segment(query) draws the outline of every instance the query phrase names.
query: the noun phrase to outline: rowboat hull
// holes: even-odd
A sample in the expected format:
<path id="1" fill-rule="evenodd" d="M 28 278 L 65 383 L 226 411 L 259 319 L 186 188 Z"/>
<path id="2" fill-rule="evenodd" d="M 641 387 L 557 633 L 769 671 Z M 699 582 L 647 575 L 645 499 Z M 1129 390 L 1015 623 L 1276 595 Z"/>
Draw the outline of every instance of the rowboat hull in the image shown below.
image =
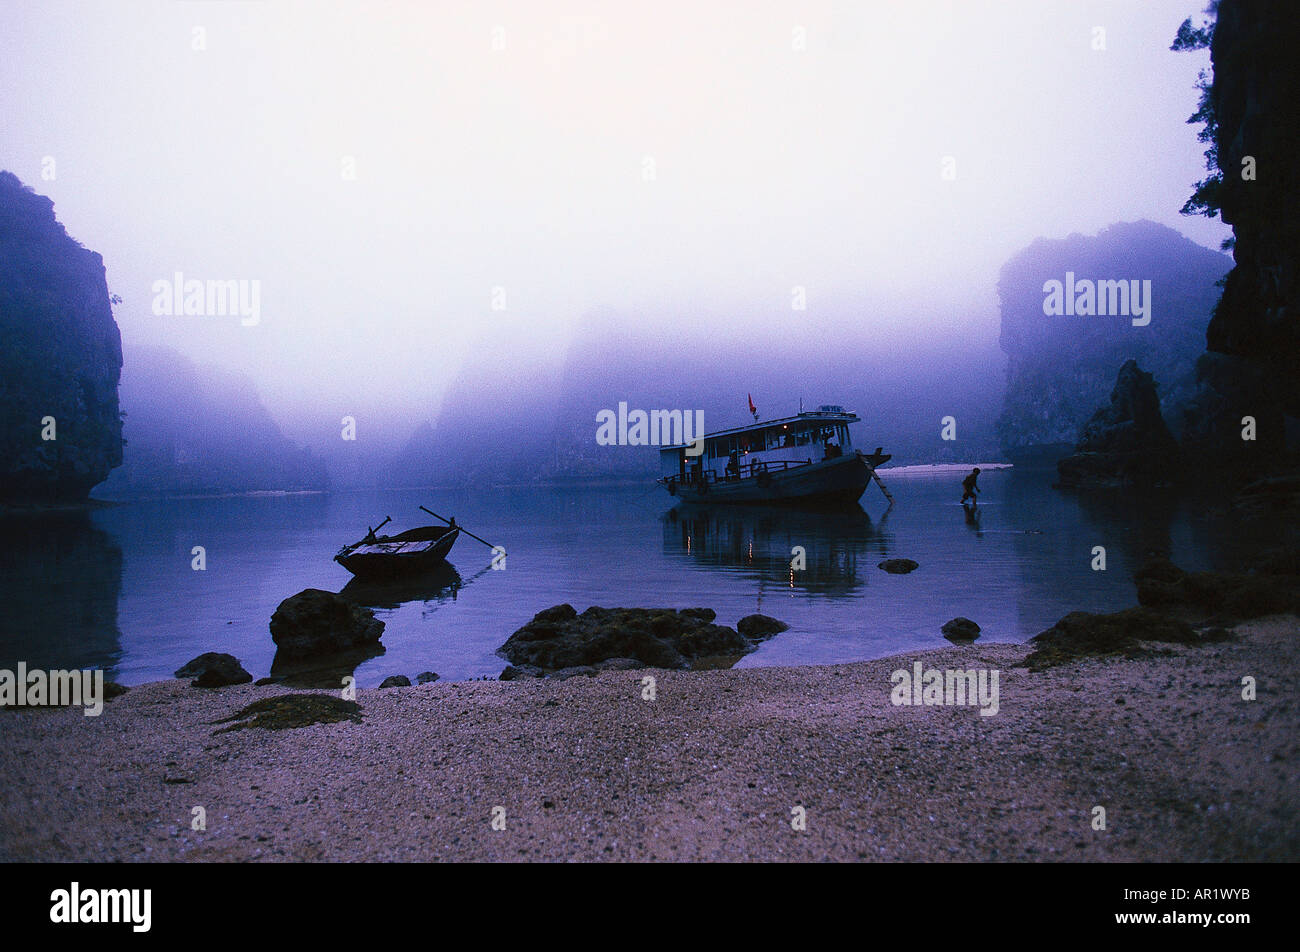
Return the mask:
<path id="1" fill-rule="evenodd" d="M 373 542 L 363 542 L 346 548 L 334 557 L 336 561 L 358 578 L 369 580 L 402 579 L 447 568 L 446 560 L 459 534 L 459 528 L 449 529 L 434 538 L 420 538 L 429 535 L 428 530 L 415 530 L 392 537 L 383 537 Z"/>
<path id="2" fill-rule="evenodd" d="M 873 469 L 868 457 L 857 453 L 782 470 L 738 479 L 710 481 L 701 486 L 690 482 L 669 483 L 669 492 L 685 502 L 694 502 L 780 505 L 785 504 L 845 505 L 855 503 L 863 494 L 872 478 Z"/>

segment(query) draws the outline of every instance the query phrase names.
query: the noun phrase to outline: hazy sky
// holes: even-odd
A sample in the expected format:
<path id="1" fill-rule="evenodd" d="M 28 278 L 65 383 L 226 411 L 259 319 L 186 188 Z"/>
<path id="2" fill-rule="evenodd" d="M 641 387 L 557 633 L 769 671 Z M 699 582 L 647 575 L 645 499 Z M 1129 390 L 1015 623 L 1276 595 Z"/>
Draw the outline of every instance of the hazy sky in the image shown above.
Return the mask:
<path id="1" fill-rule="evenodd" d="M 153 342 L 250 375 L 291 436 L 306 440 L 344 415 L 428 418 L 462 365 L 512 381 L 552 374 L 585 312 L 629 314 L 656 337 L 709 327 L 718 341 L 775 327 L 864 348 L 957 335 L 995 338 L 997 268 L 1034 237 L 1095 232 L 1113 221 L 1153 218 L 1214 249 L 1229 232 L 1221 223 L 1177 215 L 1204 163 L 1189 116 L 1207 55 L 1167 51 L 1179 23 L 1205 6 L 1200 0 L 898 2 L 401 3 L 264 0 L 6 0 L 0 42 L 0 165 L 52 200 L 69 233 L 104 256 L 130 365 L 130 347 Z M 261 323 L 249 328 L 234 317 L 155 316 L 152 285 L 179 270 L 188 278 L 260 280 Z M 793 286 L 806 287 L 807 312 L 790 311 Z M 956 180 L 940 176 L 945 155 L 955 159 Z M 504 289 L 505 311 L 493 310 L 494 288 Z"/>

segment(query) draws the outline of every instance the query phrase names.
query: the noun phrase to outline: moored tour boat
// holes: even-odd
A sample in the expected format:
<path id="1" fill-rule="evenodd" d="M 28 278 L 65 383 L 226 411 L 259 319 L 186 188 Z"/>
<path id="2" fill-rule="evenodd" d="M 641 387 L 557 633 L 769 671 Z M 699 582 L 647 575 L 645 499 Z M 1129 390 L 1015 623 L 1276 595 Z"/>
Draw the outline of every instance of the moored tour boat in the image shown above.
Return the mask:
<path id="1" fill-rule="evenodd" d="M 824 405 L 813 411 L 801 411 L 797 415 L 714 432 L 703 437 L 703 451 L 693 456 L 699 443 L 668 446 L 661 448 L 661 482 L 670 494 L 688 502 L 849 504 L 857 501 L 874 478 L 892 503 L 892 499 L 874 470 L 892 457 L 879 449 L 869 454 L 853 449 L 848 426 L 861 418 L 837 405 Z"/>

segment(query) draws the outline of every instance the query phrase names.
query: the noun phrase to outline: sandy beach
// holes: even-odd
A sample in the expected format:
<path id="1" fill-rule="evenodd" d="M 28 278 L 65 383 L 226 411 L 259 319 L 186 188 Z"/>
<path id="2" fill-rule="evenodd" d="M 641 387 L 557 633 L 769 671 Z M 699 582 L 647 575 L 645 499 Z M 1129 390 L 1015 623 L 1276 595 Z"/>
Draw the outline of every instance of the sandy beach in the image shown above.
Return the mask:
<path id="1" fill-rule="evenodd" d="M 220 722 L 254 700 L 290 693 L 279 687 L 194 688 L 179 680 L 136 686 L 93 719 L 77 709 L 0 711 L 0 859 L 8 861 L 475 860 L 889 860 L 1239 861 L 1300 859 L 1298 619 L 1276 615 L 1240 626 L 1233 641 L 1198 646 L 1156 645 L 1141 659 L 1092 658 L 1033 673 L 1020 666 L 1028 647 L 978 643 L 854 664 L 693 672 L 615 671 L 564 680 L 442 683 L 357 693 L 362 719 L 283 730 L 252 728 L 219 733 Z M 890 702 L 891 674 L 918 661 L 928 668 L 988 668 L 1000 671 L 999 713 L 983 717 L 977 707 L 897 706 Z M 1242 700 L 1242 677 L 1256 679 L 1258 699 Z M 656 699 L 642 698 L 645 675 L 656 678 Z M 206 830 L 192 829 L 195 806 L 205 811 Z M 1096 806 L 1105 807 L 1105 830 L 1093 829 Z M 802 806 L 806 830 L 792 828 Z"/>

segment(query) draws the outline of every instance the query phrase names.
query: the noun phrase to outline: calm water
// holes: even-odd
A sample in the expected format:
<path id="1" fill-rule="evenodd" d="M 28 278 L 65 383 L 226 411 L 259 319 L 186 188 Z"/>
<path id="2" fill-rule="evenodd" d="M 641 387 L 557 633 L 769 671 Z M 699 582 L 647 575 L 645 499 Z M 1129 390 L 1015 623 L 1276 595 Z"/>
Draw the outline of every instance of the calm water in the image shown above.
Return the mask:
<path id="1" fill-rule="evenodd" d="M 268 673 L 274 653 L 267 622 L 280 600 L 307 587 L 341 591 L 351 576 L 330 559 L 336 550 L 391 514 L 398 529 L 429 521 L 416 508 L 423 503 L 509 550 L 505 571 L 489 570 L 490 550 L 463 535 L 451 555 L 460 582 L 379 599 L 386 652 L 356 668 L 360 686 L 376 686 L 385 676 L 433 670 L 449 680 L 498 675 L 505 663 L 493 653 L 513 631 L 547 606 L 712 607 L 723 625 L 760 610 L 792 625 L 741 662 L 742 666 L 843 662 L 945 644 L 938 628 L 956 614 L 973 618 L 989 641 L 1023 641 L 1071 610 L 1115 610 L 1135 603 L 1131 574 L 1149 548 L 1167 550 L 1186 568 L 1221 568 L 1271 542 L 1268 526 L 1245 526 L 1224 515 L 1205 515 L 1206 506 L 1123 494 L 1089 498 L 1054 491 L 1051 472 L 985 471 L 980 520 L 969 525 L 959 504 L 961 474 L 884 474 L 897 501 L 890 510 L 876 486 L 867 489 L 861 512 L 832 514 L 749 508 L 676 509 L 658 488 L 505 489 L 463 494 L 432 490 L 130 502 L 94 512 L 0 519 L 0 667 L 103 667 L 126 685 L 164 678 L 203 651 L 230 651 L 258 678 Z M 889 556 L 912 558 L 921 566 L 908 576 L 891 576 L 875 566 Z M 1106 546 L 1107 571 L 1091 570 L 1092 548 Z M 791 573 L 792 547 L 805 548 L 807 568 Z M 193 546 L 206 548 L 206 571 L 191 570 Z"/>

